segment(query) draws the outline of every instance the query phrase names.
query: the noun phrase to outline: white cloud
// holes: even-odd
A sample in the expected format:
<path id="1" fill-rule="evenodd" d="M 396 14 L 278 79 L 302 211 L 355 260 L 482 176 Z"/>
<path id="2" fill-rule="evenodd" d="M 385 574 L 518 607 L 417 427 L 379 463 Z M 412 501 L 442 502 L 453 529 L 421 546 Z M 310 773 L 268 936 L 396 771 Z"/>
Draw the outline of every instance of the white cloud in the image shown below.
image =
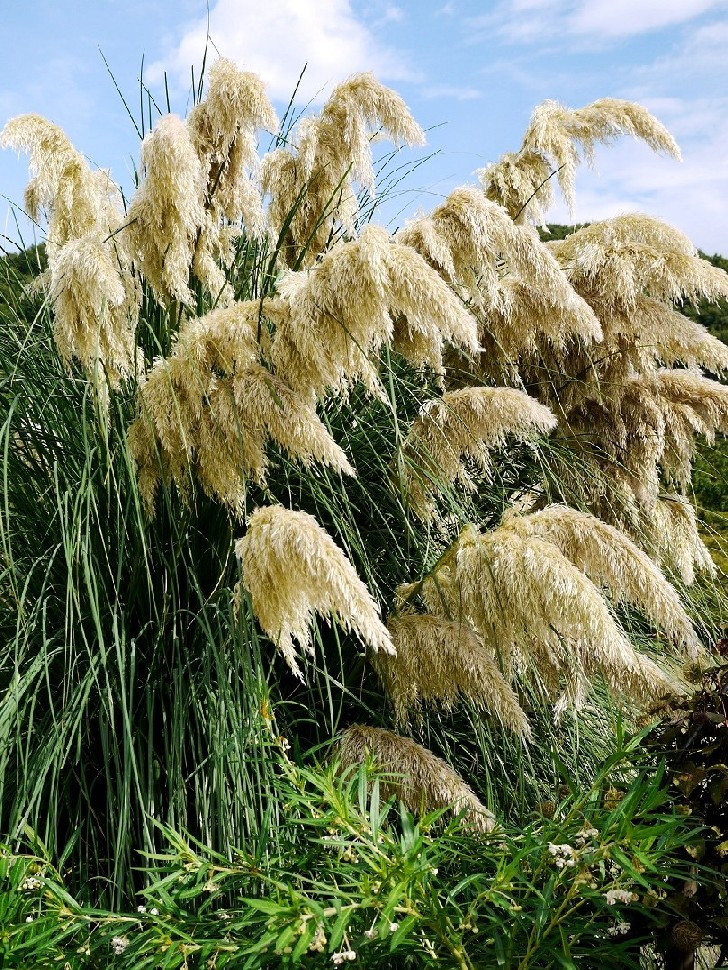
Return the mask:
<path id="1" fill-rule="evenodd" d="M 684 90 L 687 82 L 699 79 L 704 85 L 706 77 L 711 90 L 725 90 L 725 83 L 728 78 L 728 59 L 725 52 L 728 47 L 728 19 L 688 31 L 677 48 L 647 64 L 641 66 L 635 72 L 635 76 L 644 83 L 670 88 L 679 86 Z"/>
<path id="2" fill-rule="evenodd" d="M 405 19 L 405 14 L 402 8 L 394 5 L 388 5 L 380 21 L 384 23 L 401 22 Z"/>
<path id="3" fill-rule="evenodd" d="M 570 33 L 620 37 L 638 34 L 687 22 L 711 10 L 726 6 L 723 0 L 631 0 L 580 0 L 565 23 Z"/>
<path id="4" fill-rule="evenodd" d="M 209 35 L 220 54 L 259 74 L 268 85 L 271 98 L 285 102 L 290 98 L 304 63 L 307 67 L 298 95 L 299 103 L 310 100 L 321 101 L 332 86 L 357 71 L 371 70 L 382 80 L 407 80 L 416 76 L 407 66 L 403 55 L 380 45 L 371 30 L 354 16 L 349 0 L 264 0 L 252 3 L 247 0 L 218 0 L 209 10 Z M 158 81 L 165 70 L 182 85 L 188 85 L 191 65 L 201 64 L 207 33 L 207 19 L 199 19 L 188 26 L 169 56 L 151 66 L 148 73 L 150 80 Z M 398 19 L 400 9 L 390 4 L 386 12 L 391 20 Z"/>
<path id="5" fill-rule="evenodd" d="M 602 42 L 646 33 L 687 23 L 707 13 L 727 9 L 728 0 L 507 0 L 492 14 L 474 18 L 472 22 L 477 27 L 486 28 L 495 26 L 501 35 L 511 41 L 527 43 L 557 36 L 570 36 Z"/>
<path id="6" fill-rule="evenodd" d="M 451 99 L 461 101 L 474 100 L 482 97 L 482 92 L 476 88 L 467 86 L 439 85 L 425 86 L 421 91 L 422 96 L 429 99 L 442 98 Z"/>

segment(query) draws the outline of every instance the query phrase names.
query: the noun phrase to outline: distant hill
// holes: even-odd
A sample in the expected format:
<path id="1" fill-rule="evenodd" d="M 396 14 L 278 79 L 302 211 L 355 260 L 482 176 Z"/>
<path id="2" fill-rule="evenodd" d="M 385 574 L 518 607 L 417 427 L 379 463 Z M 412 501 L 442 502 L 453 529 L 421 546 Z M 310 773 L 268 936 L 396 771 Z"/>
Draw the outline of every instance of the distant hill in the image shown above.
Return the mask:
<path id="1" fill-rule="evenodd" d="M 7 253 L 0 258 L 0 318 L 25 319 L 32 319 L 40 304 L 41 296 L 31 296 L 26 291 L 29 284 L 47 267 L 45 244 L 40 244 L 19 252 Z"/>
<path id="2" fill-rule="evenodd" d="M 728 344 L 728 301 L 724 300 L 713 302 L 702 300 L 696 305 L 689 303 L 684 304 L 680 309 L 684 313 L 703 325 L 715 336 Z M 716 254 L 710 256 L 700 251 L 701 256 L 707 260 L 714 266 L 728 272 L 728 259 Z"/>

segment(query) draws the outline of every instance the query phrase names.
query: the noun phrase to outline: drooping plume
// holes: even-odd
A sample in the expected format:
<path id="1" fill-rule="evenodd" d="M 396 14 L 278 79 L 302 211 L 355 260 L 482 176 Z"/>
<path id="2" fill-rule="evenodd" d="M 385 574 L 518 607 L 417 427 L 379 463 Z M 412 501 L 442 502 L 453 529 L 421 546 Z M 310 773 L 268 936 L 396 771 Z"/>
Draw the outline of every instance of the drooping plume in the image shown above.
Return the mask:
<path id="1" fill-rule="evenodd" d="M 92 171 L 81 153 L 75 149 L 61 128 L 39 115 L 27 114 L 9 120 L 0 134 L 0 145 L 30 154 L 31 178 L 25 190 L 25 204 L 31 218 L 38 222 L 45 214 L 48 220 L 47 246 L 49 262 L 53 259 L 56 250 L 66 242 L 94 234 L 105 236 L 115 231 L 121 223 L 120 200 L 118 189 L 104 170 Z"/>
<path id="2" fill-rule="evenodd" d="M 186 124 L 176 114 L 162 116 L 154 129 L 143 141 L 141 152 L 143 179 L 129 206 L 125 239 L 130 253 L 160 302 L 167 303 L 171 300 L 190 305 L 193 298 L 189 286 L 196 246 L 206 219 L 204 203 L 206 178 Z"/>
<path id="3" fill-rule="evenodd" d="M 392 777 L 380 779 L 381 793 L 385 799 L 394 796 L 400 799 L 410 811 L 417 814 L 450 807 L 455 813 L 464 813 L 465 824 L 475 832 L 488 833 L 496 827 L 495 817 L 482 803 L 457 772 L 427 749 L 409 739 L 383 729 L 354 725 L 343 732 L 338 747 L 341 768 L 358 766 L 365 763 L 368 757 L 372 758 L 377 769 Z"/>
<path id="4" fill-rule="evenodd" d="M 438 703 L 449 709 L 461 698 L 469 699 L 476 707 L 490 712 L 508 729 L 524 737 L 531 735 L 528 721 L 513 689 L 499 669 L 495 655 L 466 623 L 428 614 L 411 613 L 390 618 L 387 623 L 396 651 L 395 655 L 376 654 L 373 663 L 393 704 L 397 723 L 405 723 L 410 712 L 418 713 L 421 705 Z"/>
<path id="5" fill-rule="evenodd" d="M 691 242 L 678 230 L 657 219 L 641 214 L 629 214 L 586 226 L 549 246 L 574 287 L 596 310 L 599 316 L 607 309 L 633 309 L 638 299 L 647 296 L 671 306 L 674 301 L 705 299 L 715 300 L 728 295 L 728 276 L 700 257 Z"/>
<path id="6" fill-rule="evenodd" d="M 252 597 L 252 608 L 263 630 L 274 641 L 292 670 L 301 678 L 294 640 L 304 652 L 313 653 L 310 628 L 315 614 L 325 618 L 333 617 L 345 630 L 355 632 L 359 639 L 374 652 L 392 653 L 394 649 L 389 632 L 381 621 L 379 607 L 345 555 L 314 517 L 305 512 L 288 510 L 280 506 L 258 508 L 251 516 L 246 535 L 236 543 L 236 553 L 241 561 L 243 585 Z"/>
<path id="7" fill-rule="evenodd" d="M 267 305 L 251 300 L 219 309 L 185 324 L 170 358 L 158 360 L 138 391 L 140 415 L 129 430 L 129 446 L 136 462 L 142 494 L 149 509 L 153 508 L 155 491 L 160 480 L 173 481 L 184 494 L 188 491 L 189 475 L 193 471 L 207 493 L 224 502 L 235 514 L 242 514 L 246 480 L 264 481 L 267 464 L 266 443 L 271 438 L 293 458 L 307 464 L 317 460 L 344 474 L 354 474 L 348 460 L 319 419 L 311 400 L 302 396 L 260 364 L 256 333 L 259 320 Z"/>
<path id="8" fill-rule="evenodd" d="M 94 374 L 98 368 L 98 378 L 114 387 L 124 377 L 133 373 L 137 357 L 135 335 L 139 298 L 138 285 L 123 254 L 99 233 L 90 233 L 80 238 L 69 240 L 56 250 L 49 266 L 47 281 L 49 296 L 54 308 L 54 337 L 61 356 L 68 364 L 74 357 L 80 361 L 88 373 Z"/>
<path id="9" fill-rule="evenodd" d="M 604 340 L 596 353 L 574 344 L 561 354 L 542 351 L 542 372 L 549 371 L 556 378 L 540 384 L 541 396 L 559 415 L 561 434 L 570 447 L 611 477 L 618 489 L 626 484 L 635 505 L 629 517 L 618 514 L 610 517 L 615 524 L 628 527 L 628 517 L 645 525 L 648 534 L 662 489 L 688 486 L 698 433 L 710 439 L 726 425 L 726 389 L 703 374 L 699 368 L 719 373 L 728 362 L 725 346 L 674 309 L 680 300 L 717 299 L 728 294 L 728 276 L 699 257 L 694 247 L 680 232 L 655 219 L 640 214 L 623 216 L 581 228 L 562 241 L 548 244 L 577 292 L 590 304 L 601 324 Z M 601 516 L 610 518 L 609 505 L 622 506 L 621 498 L 595 494 L 595 482 L 583 479 L 563 482 L 562 493 L 568 501 L 584 501 Z M 539 378 L 535 370 L 529 381 Z M 645 535 L 646 549 L 652 541 Z"/>
<path id="10" fill-rule="evenodd" d="M 574 290 L 563 270 L 531 226 L 515 224 L 506 211 L 476 188 L 464 186 L 455 190 L 431 214 L 412 221 L 397 236 L 398 240 L 416 249 L 464 299 L 477 317 L 481 349 L 479 368 L 484 375 L 499 382 L 505 377 L 517 376 L 521 359 L 544 344 L 561 353 L 568 342 L 577 339 L 589 345 L 601 339 L 601 329 L 592 309 Z"/>
<path id="11" fill-rule="evenodd" d="M 276 114 L 266 95 L 263 83 L 255 73 L 241 71 L 231 60 L 219 58 L 209 70 L 207 98 L 191 110 L 187 123 L 193 144 L 200 160 L 205 187 L 204 196 L 205 222 L 196 245 L 193 266 L 193 273 L 219 301 L 229 295 L 224 268 L 231 263 L 234 255 L 233 241 L 244 230 L 251 237 L 261 237 L 266 226 L 258 177 L 257 131 L 261 128 L 273 132 L 278 124 Z"/>
<path id="12" fill-rule="evenodd" d="M 623 135 L 639 138 L 654 150 L 680 159 L 679 148 L 670 134 L 646 109 L 632 102 L 615 99 L 601 99 L 580 109 L 569 109 L 552 100 L 547 100 L 535 110 L 519 151 L 504 155 L 498 162 L 488 166 L 479 173 L 487 196 L 502 205 L 516 222 L 544 224 L 545 214 L 553 200 L 552 180 L 554 175 L 569 206 L 573 205 L 575 172 L 580 160 L 580 149 L 587 162 L 592 162 L 596 143 L 608 143 Z"/>
<path id="13" fill-rule="evenodd" d="M 553 505 L 524 516 L 512 515 L 505 520 L 502 527 L 526 538 L 536 536 L 553 543 L 567 559 L 590 578 L 595 585 L 605 588 L 614 602 L 622 602 L 637 608 L 678 647 L 694 653 L 699 648 L 694 628 L 681 603 L 678 595 L 653 561 L 621 531 L 589 514 L 561 505 Z"/>
<path id="14" fill-rule="evenodd" d="M 646 539 L 651 552 L 661 564 L 663 569 L 674 570 L 687 585 L 694 582 L 696 569 L 714 576 L 716 569 L 708 549 L 700 536 L 695 508 L 686 496 L 677 494 L 662 494 L 653 505 L 644 510 L 642 527 L 640 533 L 642 540 Z"/>
<path id="15" fill-rule="evenodd" d="M 407 247 L 398 244 L 380 227 L 368 226 L 355 241 L 335 245 L 312 269 L 285 275 L 278 289 L 289 310 L 279 320 L 269 353 L 276 373 L 300 392 L 320 397 L 327 391 L 344 391 L 359 379 L 374 393 L 379 391 L 378 354 L 383 345 L 395 340 L 395 319 L 400 317 L 399 329 L 427 335 L 428 351 L 416 355 L 412 363 L 423 364 L 422 355 L 438 370 L 442 365 L 442 348 L 446 339 L 474 351 L 477 347 L 476 323 L 458 298 L 422 258 Z M 407 343 L 396 344 L 395 348 L 406 354 Z"/>
<path id="16" fill-rule="evenodd" d="M 396 144 L 418 145 L 424 143 L 424 133 L 414 121 L 401 97 L 381 84 L 370 73 L 356 74 L 336 87 L 319 116 L 301 121 L 294 139 L 295 150 L 278 148 L 263 159 L 262 172 L 263 186 L 271 195 L 269 218 L 273 231 L 281 235 L 284 246 L 282 255 L 289 265 L 310 265 L 329 244 L 339 229 L 353 233 L 358 208 L 354 181 L 369 189 L 374 188 L 370 144 L 373 134 L 389 136 Z"/>
<path id="17" fill-rule="evenodd" d="M 474 489 L 475 485 L 468 471 L 467 462 L 473 462 L 486 474 L 491 466 L 491 451 L 503 446 L 510 435 L 520 441 L 532 440 L 554 428 L 557 422 L 551 411 L 523 392 L 508 388 L 469 387 L 445 393 L 442 397 L 427 402 L 412 426 L 403 446 L 403 453 L 406 463 L 406 483 L 412 507 L 421 518 L 431 518 L 435 510 L 433 498 L 437 492 L 457 482 L 467 489 Z"/>
<path id="18" fill-rule="evenodd" d="M 81 154 L 76 151 L 62 130 L 38 115 L 24 115 L 9 121 L 0 136 L 1 145 L 29 152 L 32 177 L 26 189 L 25 200 L 29 215 L 38 222 L 44 215 L 48 222 L 46 242 L 48 270 L 43 279 L 55 311 L 54 334 L 58 350 L 67 364 L 76 358 L 102 387 L 113 386 L 133 372 L 136 365 L 135 330 L 138 312 L 139 292 L 128 255 L 118 243 L 116 235 L 122 223 L 120 192 L 106 171 L 92 171 Z"/>
<path id="19" fill-rule="evenodd" d="M 240 71 L 232 61 L 221 58 L 211 66 L 208 77 L 207 98 L 191 111 L 187 121 L 193 143 L 202 162 L 206 185 L 206 204 L 232 223 L 242 219 L 248 232 L 258 235 L 262 231 L 263 219 L 260 191 L 253 178 L 258 168 L 256 133 L 260 129 L 275 131 L 278 125 L 276 114 L 266 94 L 262 80 L 255 73 Z"/>
<path id="20" fill-rule="evenodd" d="M 532 666 L 550 693 L 560 696 L 559 706 L 580 702 L 592 677 L 601 672 L 610 688 L 639 702 L 675 691 L 675 685 L 653 661 L 637 652 L 617 623 L 597 585 L 552 542 L 537 535 L 520 535 L 518 530 L 505 525 L 481 535 L 474 526 L 468 526 L 434 573 L 420 582 L 399 589 L 398 602 L 409 603 L 418 595 L 431 613 L 470 624 L 497 657 L 506 674 Z M 678 621 L 679 611 L 653 595 L 657 611 L 678 639 L 686 640 L 690 633 Z"/>

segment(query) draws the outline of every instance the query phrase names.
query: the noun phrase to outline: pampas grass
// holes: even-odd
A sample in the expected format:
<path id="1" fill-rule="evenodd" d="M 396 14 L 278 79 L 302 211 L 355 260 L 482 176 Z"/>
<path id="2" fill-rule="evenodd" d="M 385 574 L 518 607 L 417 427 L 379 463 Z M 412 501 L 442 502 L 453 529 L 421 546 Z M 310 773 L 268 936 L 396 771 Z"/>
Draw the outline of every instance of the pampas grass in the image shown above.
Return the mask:
<path id="1" fill-rule="evenodd" d="M 726 393 L 697 368 L 726 366 L 728 352 L 696 327 L 676 320 L 673 300 L 726 293 L 726 277 L 703 264 L 681 234 L 645 216 L 620 216 L 547 247 L 536 233 L 555 175 L 569 198 L 579 151 L 588 159 L 595 143 L 628 133 L 673 156 L 677 148 L 659 123 L 640 107 L 608 99 L 575 111 L 547 102 L 536 113 L 520 148 L 396 234 L 364 222 L 375 188 L 372 141 L 383 135 L 397 146 L 421 144 L 423 133 L 398 95 L 365 73 L 339 83 L 317 116 L 284 121 L 272 151 L 262 157 L 257 139 L 277 124 L 261 80 L 223 59 L 214 64 L 189 116 L 161 115 L 142 142 L 137 186 L 125 204 L 107 173 L 93 171 L 56 125 L 31 114 L 9 121 L 2 142 L 30 154 L 29 210 L 47 221 L 46 295 L 28 318 L 18 308 L 0 331 L 3 382 L 0 620 L 0 827 L 14 839 L 33 828 L 53 853 L 72 838 L 68 859 L 81 887 L 117 901 L 139 887 L 138 852 L 160 851 L 159 825 L 182 830 L 224 854 L 241 845 L 259 860 L 271 849 L 288 802 L 279 773 L 323 744 L 349 766 L 371 758 L 389 775 L 387 793 L 417 812 L 453 808 L 478 834 L 492 829 L 495 814 L 529 814 L 553 768 L 554 746 L 581 784 L 608 749 L 615 712 L 682 688 L 670 660 L 700 645 L 681 595 L 657 564 L 676 569 L 687 583 L 708 563 L 686 495 L 696 433 L 709 438 L 726 426 Z M 557 719 L 567 705 L 580 720 Z"/>

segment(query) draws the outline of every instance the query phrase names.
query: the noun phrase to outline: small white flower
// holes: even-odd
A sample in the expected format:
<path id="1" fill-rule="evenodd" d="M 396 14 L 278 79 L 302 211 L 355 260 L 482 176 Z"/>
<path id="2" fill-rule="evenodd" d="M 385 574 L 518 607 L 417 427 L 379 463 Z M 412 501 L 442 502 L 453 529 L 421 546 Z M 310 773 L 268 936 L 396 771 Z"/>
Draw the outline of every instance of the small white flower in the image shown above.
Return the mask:
<path id="1" fill-rule="evenodd" d="M 628 922 L 621 922 L 610 928 L 608 930 L 609 935 L 613 936 L 624 935 L 628 933 L 632 925 Z"/>
<path id="2" fill-rule="evenodd" d="M 116 936 L 112 938 L 111 942 L 115 955 L 121 955 L 129 945 L 129 940 L 125 937 Z"/>
<path id="3" fill-rule="evenodd" d="M 154 907 L 150 910 L 150 914 L 153 916 L 158 916 L 159 914 L 159 910 L 155 907 Z"/>
<path id="4" fill-rule="evenodd" d="M 34 921 L 34 917 L 31 915 L 30 915 L 26 917 L 25 922 L 29 924 L 33 922 Z"/>
<path id="5" fill-rule="evenodd" d="M 577 851 L 569 844 L 556 844 L 550 843 L 548 846 L 548 853 L 554 857 L 554 865 L 559 869 L 566 867 L 574 867 L 577 857 Z"/>
<path id="6" fill-rule="evenodd" d="M 613 907 L 617 902 L 630 903 L 637 897 L 630 891 L 619 889 L 613 889 L 607 891 L 604 895 L 608 905 Z"/>
<path id="7" fill-rule="evenodd" d="M 364 931 L 364 937 L 370 940 L 376 938 L 377 934 L 376 930 L 373 928 Z"/>
<path id="8" fill-rule="evenodd" d="M 399 924 L 396 922 L 391 922 L 389 926 L 389 932 L 392 933 L 396 932 L 398 928 Z"/>
<path id="9" fill-rule="evenodd" d="M 137 908 L 137 912 L 142 914 L 147 912 L 146 906 L 140 904 Z"/>

